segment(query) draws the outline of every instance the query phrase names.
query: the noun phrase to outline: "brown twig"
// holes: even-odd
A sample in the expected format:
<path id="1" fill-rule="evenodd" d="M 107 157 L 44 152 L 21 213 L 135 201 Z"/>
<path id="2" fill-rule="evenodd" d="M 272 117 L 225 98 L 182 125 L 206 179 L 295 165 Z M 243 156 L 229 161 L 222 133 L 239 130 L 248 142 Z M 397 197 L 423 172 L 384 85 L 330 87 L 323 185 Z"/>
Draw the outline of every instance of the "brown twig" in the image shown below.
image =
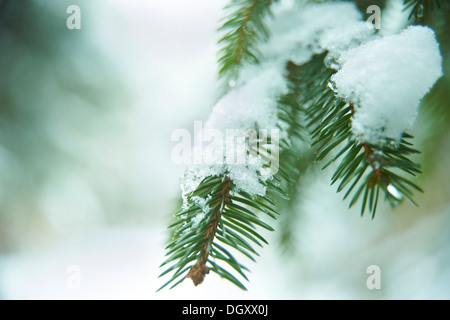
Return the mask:
<path id="1" fill-rule="evenodd" d="M 208 257 L 210 253 L 211 246 L 215 236 L 224 208 L 226 202 L 231 202 L 230 194 L 232 183 L 230 179 L 226 177 L 226 180 L 220 191 L 221 197 L 217 200 L 210 225 L 205 234 L 205 239 L 201 247 L 200 256 L 196 263 L 190 270 L 186 276 L 186 278 L 190 278 L 196 286 L 202 283 L 206 274 L 208 274 L 210 269 L 206 265 Z"/>

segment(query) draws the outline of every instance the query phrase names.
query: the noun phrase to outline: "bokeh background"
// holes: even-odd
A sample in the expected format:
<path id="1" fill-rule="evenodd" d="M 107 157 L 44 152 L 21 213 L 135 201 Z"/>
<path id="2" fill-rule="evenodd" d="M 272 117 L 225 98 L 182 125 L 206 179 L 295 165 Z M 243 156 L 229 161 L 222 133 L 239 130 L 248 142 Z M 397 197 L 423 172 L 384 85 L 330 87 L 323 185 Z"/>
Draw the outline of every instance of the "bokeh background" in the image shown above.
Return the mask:
<path id="1" fill-rule="evenodd" d="M 416 195 L 418 208 L 406 202 L 394 210 L 382 204 L 373 222 L 369 216 L 361 218 L 358 209 L 347 210 L 348 205 L 329 183 L 331 171 L 320 172 L 314 167 L 304 176 L 295 200 L 283 219 L 276 224 L 277 232 L 265 235 L 271 244 L 261 250 L 257 263 L 248 262 L 251 272 L 246 293 L 211 273 L 199 288 L 186 281 L 173 290 L 155 291 L 168 279 L 157 279 L 164 256 L 164 246 L 169 236 L 166 227 L 181 203 L 178 178 L 182 168 L 171 161 L 171 133 L 178 128 L 192 129 L 194 120 L 206 120 L 221 90 L 216 75 L 217 30 L 225 0 L 128 0 L 57 0 L 0 0 L 0 299 L 450 299 L 450 129 L 448 40 L 441 43 L 446 73 L 425 100 L 414 133 L 418 147 L 424 151 L 418 158 L 425 172 L 417 181 L 427 192 Z M 81 30 L 66 29 L 67 7 L 73 3 L 81 7 Z M 378 265 L 381 270 L 382 289 L 370 291 L 366 285 L 369 265 Z M 79 287 L 69 285 L 74 265 L 79 272 Z"/>

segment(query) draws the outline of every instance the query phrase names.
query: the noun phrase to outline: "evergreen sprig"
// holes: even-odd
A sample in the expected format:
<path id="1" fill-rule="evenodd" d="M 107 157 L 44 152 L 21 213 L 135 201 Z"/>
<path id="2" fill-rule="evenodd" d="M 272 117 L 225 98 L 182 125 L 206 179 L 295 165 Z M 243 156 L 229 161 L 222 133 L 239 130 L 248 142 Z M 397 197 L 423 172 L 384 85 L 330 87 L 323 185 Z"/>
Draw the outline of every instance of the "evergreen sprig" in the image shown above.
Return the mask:
<path id="1" fill-rule="evenodd" d="M 195 191 L 187 195 L 189 205 L 177 214 L 178 220 L 169 227 L 172 228 L 177 227 L 172 240 L 166 247 L 168 257 L 161 266 L 170 265 L 160 276 L 173 272 L 171 279 L 164 284 L 159 290 L 177 280 L 171 287 L 171 289 L 187 278 L 191 279 L 196 286 L 203 282 L 205 275 L 211 271 L 228 280 L 242 289 L 247 290 L 238 277 L 226 269 L 223 264 L 227 265 L 243 278 L 247 280 L 245 272 L 249 270 L 237 261 L 229 250 L 231 248 L 254 261 L 254 257 L 259 255 L 250 243 L 260 246 L 268 243 L 256 230 L 256 225 L 273 232 L 274 228 L 264 222 L 255 212 L 261 212 L 275 219 L 277 214 L 274 202 L 267 196 L 253 196 L 244 191 L 236 191 L 233 182 L 227 175 L 207 177 L 201 182 Z M 204 204 L 200 205 L 195 200 L 195 196 L 205 200 Z"/>
<path id="2" fill-rule="evenodd" d="M 261 246 L 268 243 L 261 235 L 259 227 L 273 232 L 272 227 L 261 219 L 260 214 L 276 219 L 284 201 L 290 200 L 301 175 L 311 163 L 311 155 L 319 162 L 331 157 L 322 169 L 337 163 L 331 184 L 339 182 L 337 192 L 345 191 L 344 199 L 351 195 L 350 208 L 362 198 L 361 215 L 368 209 L 374 219 L 379 199 L 382 194 L 391 205 L 397 205 L 404 197 L 414 203 L 413 190 L 423 191 L 405 175 L 414 176 L 420 173 L 420 166 L 410 159 L 417 152 L 409 141 L 413 137 L 405 133 L 400 141 L 386 140 L 377 144 L 365 142 L 352 134 L 352 117 L 356 111 L 353 105 L 337 96 L 330 79 L 335 71 L 324 63 L 327 53 L 313 55 L 310 61 L 301 66 L 289 61 L 286 67 L 287 93 L 278 98 L 278 127 L 284 133 L 279 143 L 279 171 L 269 180 L 259 180 L 267 188 L 264 196 L 253 195 L 238 189 L 228 173 L 206 177 L 193 192 L 185 195 L 185 206 L 176 215 L 177 220 L 169 227 L 175 230 L 172 238 L 166 248 L 166 259 L 162 264 L 166 269 L 160 276 L 171 274 L 170 278 L 159 290 L 167 286 L 174 287 L 189 277 L 195 285 L 202 283 L 206 274 L 212 271 L 245 291 L 242 279 L 247 280 L 248 269 L 235 258 L 234 254 L 239 253 L 253 261 L 258 254 L 253 245 Z M 220 40 L 219 76 L 228 78 L 237 77 L 240 67 L 246 63 L 258 63 L 260 55 L 256 45 L 268 38 L 269 32 L 263 20 L 270 12 L 270 5 L 277 0 L 233 0 L 227 8 L 230 12 L 220 30 L 226 33 Z M 421 8 L 434 4 L 431 0 L 405 0 L 405 5 L 412 7 L 412 15 L 418 20 Z M 307 139 L 311 141 L 311 148 L 306 153 L 301 146 Z M 266 160 L 273 160 L 271 152 L 267 150 Z M 434 0 L 438 7 L 440 1 Z"/>
<path id="3" fill-rule="evenodd" d="M 416 184 L 401 175 L 399 171 L 414 176 L 420 173 L 420 166 L 409 159 L 409 156 L 420 152 L 412 148 L 408 139 L 413 138 L 405 132 L 400 142 L 387 139 L 379 144 L 372 144 L 362 141 L 352 134 L 352 117 L 355 112 L 354 105 L 336 96 L 333 86 L 329 81 L 334 71 L 326 66 L 323 62 L 326 57 L 327 52 L 314 56 L 311 61 L 302 66 L 308 79 L 304 87 L 304 103 L 309 106 L 306 111 L 307 124 L 313 141 L 312 145 L 318 147 L 317 161 L 323 161 L 334 149 L 338 152 L 322 167 L 325 169 L 337 160 L 341 159 L 333 175 L 331 184 L 341 181 L 336 192 L 343 191 L 348 185 L 344 200 L 355 190 L 350 206 L 354 205 L 362 196 L 361 216 L 368 207 L 373 219 L 375 215 L 380 191 L 384 192 L 385 198 L 392 205 L 396 205 L 405 197 L 415 204 L 412 189 L 422 191 Z"/>
<path id="4" fill-rule="evenodd" d="M 219 65 L 219 76 L 224 77 L 233 78 L 237 77 L 239 68 L 245 63 L 258 63 L 260 54 L 257 47 L 259 43 L 267 40 L 269 36 L 269 31 L 264 22 L 264 18 L 270 13 L 270 7 L 275 0 L 232 0 L 230 4 L 225 7 L 225 9 L 232 12 L 224 18 L 225 21 L 219 29 L 225 33 L 218 42 L 220 48 L 218 61 Z"/>
<path id="5" fill-rule="evenodd" d="M 304 130 L 300 123 L 304 111 L 300 103 L 300 92 L 297 87 L 301 84 L 298 66 L 289 61 L 287 65 L 287 72 L 288 92 L 278 99 L 279 128 L 286 131 L 287 135 L 279 142 L 279 165 L 277 173 L 269 180 L 259 182 L 267 188 L 265 196 L 251 195 L 242 190 L 236 190 L 232 180 L 226 174 L 222 176 L 211 176 L 204 179 L 192 193 L 185 195 L 187 199 L 187 207 L 176 214 L 177 220 L 168 228 L 177 228 L 173 235 L 172 239 L 166 248 L 168 257 L 161 266 L 171 265 L 159 276 L 165 275 L 172 272 L 172 277 L 159 290 L 170 284 L 174 287 L 187 278 L 191 279 L 195 285 L 202 283 L 206 274 L 212 271 L 241 288 L 246 289 L 240 280 L 222 265 L 225 264 L 242 278 L 247 280 L 245 272 L 249 270 L 244 265 L 240 264 L 229 250 L 231 248 L 252 260 L 258 255 L 257 251 L 252 247 L 250 243 L 261 246 L 268 243 L 260 234 L 256 228 L 258 226 L 270 231 L 274 231 L 272 227 L 259 218 L 258 213 L 263 213 L 274 219 L 279 215 L 277 210 L 281 200 L 288 200 L 293 186 L 297 181 L 305 163 L 298 163 L 301 156 L 296 146 L 296 142 L 303 139 Z M 270 150 L 266 149 L 264 153 L 268 155 L 268 160 L 274 159 Z M 271 137 L 266 137 L 268 144 L 272 143 Z M 198 198 L 205 200 L 203 204 L 199 204 Z M 269 168 L 270 161 L 264 165 Z"/>

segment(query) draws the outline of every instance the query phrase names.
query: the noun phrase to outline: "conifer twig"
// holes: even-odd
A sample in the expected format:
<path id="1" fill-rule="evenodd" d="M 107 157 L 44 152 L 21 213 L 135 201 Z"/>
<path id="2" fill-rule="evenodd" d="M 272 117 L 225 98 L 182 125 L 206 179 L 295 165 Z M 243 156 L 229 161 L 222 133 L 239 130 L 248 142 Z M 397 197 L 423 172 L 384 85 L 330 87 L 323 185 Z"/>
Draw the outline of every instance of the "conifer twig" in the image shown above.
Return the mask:
<path id="1" fill-rule="evenodd" d="M 316 56 L 309 62 L 302 66 L 310 77 L 304 87 L 304 103 L 310 106 L 306 109 L 306 116 L 313 141 L 312 145 L 317 147 L 319 151 L 315 161 L 322 161 L 337 148 L 337 153 L 323 166 L 323 170 L 339 159 L 341 159 L 333 175 L 331 184 L 341 181 L 336 192 L 341 191 L 348 186 L 344 200 L 356 189 L 350 204 L 350 208 L 362 197 L 361 216 L 368 207 L 374 219 L 380 191 L 384 191 L 386 198 L 392 206 L 398 204 L 403 198 L 407 198 L 415 205 L 411 188 L 422 192 L 421 188 L 408 179 L 393 171 L 397 170 L 414 176 L 421 173 L 420 166 L 407 157 L 418 153 L 407 140 L 413 137 L 405 132 L 399 143 L 389 139 L 377 145 L 362 141 L 352 133 L 352 118 L 355 110 L 352 104 L 345 101 L 337 96 L 334 91 L 333 84 L 329 81 L 334 71 L 326 67 L 323 62 L 327 52 Z"/>
<path id="2" fill-rule="evenodd" d="M 219 77 L 224 77 L 233 78 L 237 77 L 239 68 L 245 63 L 259 63 L 259 52 L 257 48 L 258 43 L 267 40 L 269 36 L 269 32 L 263 20 L 270 12 L 270 5 L 277 0 L 234 0 L 224 9 L 232 11 L 229 15 L 225 17 L 225 21 L 219 30 L 226 32 L 218 42 L 221 47 L 219 52 L 220 56 L 218 61 L 220 66 L 219 73 Z"/>

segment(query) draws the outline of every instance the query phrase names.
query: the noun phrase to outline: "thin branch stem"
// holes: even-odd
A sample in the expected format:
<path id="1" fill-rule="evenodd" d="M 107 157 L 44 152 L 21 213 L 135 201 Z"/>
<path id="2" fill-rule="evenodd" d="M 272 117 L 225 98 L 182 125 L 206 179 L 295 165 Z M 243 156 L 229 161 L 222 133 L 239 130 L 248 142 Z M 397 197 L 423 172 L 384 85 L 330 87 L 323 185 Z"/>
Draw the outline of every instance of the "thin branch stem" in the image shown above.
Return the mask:
<path id="1" fill-rule="evenodd" d="M 231 180 L 227 176 L 225 183 L 224 183 L 220 192 L 221 196 L 216 202 L 215 208 L 211 220 L 210 225 L 206 232 L 203 244 L 202 244 L 199 258 L 194 266 L 190 270 L 186 276 L 186 278 L 190 278 L 196 286 L 202 283 L 206 274 L 209 273 L 209 269 L 206 265 L 209 255 L 211 251 L 212 243 L 214 239 L 220 220 L 224 211 L 225 206 L 226 202 L 231 203 L 230 194 L 232 184 Z"/>

